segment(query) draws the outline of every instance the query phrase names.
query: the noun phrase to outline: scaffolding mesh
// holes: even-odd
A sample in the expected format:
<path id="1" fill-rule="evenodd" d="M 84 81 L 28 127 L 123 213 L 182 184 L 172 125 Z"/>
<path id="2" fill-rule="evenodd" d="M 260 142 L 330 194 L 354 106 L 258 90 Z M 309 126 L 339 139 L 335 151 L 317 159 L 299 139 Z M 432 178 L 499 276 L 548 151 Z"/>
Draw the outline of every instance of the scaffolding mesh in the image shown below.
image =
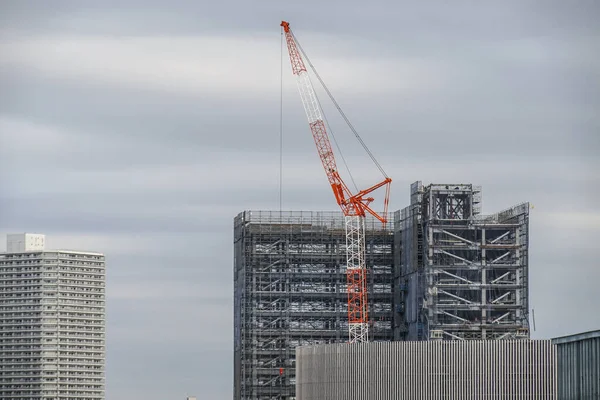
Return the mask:
<path id="1" fill-rule="evenodd" d="M 244 211 L 234 219 L 234 245 L 235 249 L 234 272 L 234 377 L 235 399 L 295 399 L 295 348 L 301 345 L 348 342 L 345 233 L 344 217 L 341 212 L 306 212 Z M 366 259 L 368 274 L 368 291 L 370 335 L 372 341 L 388 341 L 392 339 L 392 301 L 393 223 L 382 226 L 381 222 L 371 217 L 366 217 Z"/>

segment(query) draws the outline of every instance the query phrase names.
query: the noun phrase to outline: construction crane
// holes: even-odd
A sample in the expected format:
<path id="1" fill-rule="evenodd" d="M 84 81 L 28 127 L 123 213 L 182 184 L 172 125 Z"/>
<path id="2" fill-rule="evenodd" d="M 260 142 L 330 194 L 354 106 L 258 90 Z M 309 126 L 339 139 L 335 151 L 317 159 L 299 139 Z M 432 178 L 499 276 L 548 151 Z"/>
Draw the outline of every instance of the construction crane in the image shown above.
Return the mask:
<path id="1" fill-rule="evenodd" d="M 296 76 L 299 91 L 317 149 L 335 198 L 343 213 L 345 220 L 346 246 L 349 343 L 369 342 L 369 331 L 367 283 L 367 274 L 365 258 L 365 216 L 370 214 L 386 226 L 391 179 L 385 173 L 348 120 L 306 56 L 291 30 L 288 22 L 282 20 L 281 25 L 284 31 L 293 74 Z M 344 182 L 339 173 L 329 137 L 326 128 L 321 107 L 304 62 L 302 56 L 304 56 L 330 97 L 366 151 L 384 176 L 382 181 L 364 190 L 358 191 L 354 194 Z M 380 215 L 369 206 L 374 201 L 374 197 L 366 197 L 371 193 L 385 186 L 384 212 Z"/>

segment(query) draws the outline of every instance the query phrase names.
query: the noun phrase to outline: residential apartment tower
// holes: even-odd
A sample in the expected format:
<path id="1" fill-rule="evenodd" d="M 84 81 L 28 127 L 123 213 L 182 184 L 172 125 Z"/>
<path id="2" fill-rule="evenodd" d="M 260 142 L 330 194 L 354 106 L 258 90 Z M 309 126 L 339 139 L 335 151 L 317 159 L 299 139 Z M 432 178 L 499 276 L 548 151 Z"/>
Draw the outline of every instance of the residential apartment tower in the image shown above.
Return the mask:
<path id="1" fill-rule="evenodd" d="M 7 252 L 0 254 L 0 399 L 39 400 L 105 400 L 105 260 L 103 254 L 94 252 L 63 250 L 45 250 L 45 235 L 29 234 L 17 234 L 7 236 Z"/>

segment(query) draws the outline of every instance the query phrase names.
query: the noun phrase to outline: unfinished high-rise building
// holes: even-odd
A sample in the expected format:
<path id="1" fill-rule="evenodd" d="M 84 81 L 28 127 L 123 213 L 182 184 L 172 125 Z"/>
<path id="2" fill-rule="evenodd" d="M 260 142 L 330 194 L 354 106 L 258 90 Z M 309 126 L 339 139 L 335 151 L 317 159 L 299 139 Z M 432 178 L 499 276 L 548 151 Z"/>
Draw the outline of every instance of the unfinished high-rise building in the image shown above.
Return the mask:
<path id="1" fill-rule="evenodd" d="M 394 274 L 395 290 L 394 340 L 449 340 L 480 339 L 484 340 L 528 338 L 528 227 L 529 203 L 524 203 L 493 215 L 481 215 L 481 188 L 468 184 L 432 184 L 424 187 L 420 181 L 411 185 L 411 205 L 395 213 L 394 222 L 396 252 Z"/>
<path id="2" fill-rule="evenodd" d="M 344 342 L 348 342 L 348 325 L 346 279 L 346 239 L 344 218 L 341 212 L 306 212 L 246 211 L 239 214 L 234 221 L 234 399 L 243 400 L 276 399 L 295 399 L 295 347 L 302 345 Z M 392 292 L 393 230 L 390 222 L 385 228 L 379 221 L 368 217 L 366 221 L 366 259 L 368 274 L 370 337 L 371 341 L 388 341 L 392 339 Z"/>

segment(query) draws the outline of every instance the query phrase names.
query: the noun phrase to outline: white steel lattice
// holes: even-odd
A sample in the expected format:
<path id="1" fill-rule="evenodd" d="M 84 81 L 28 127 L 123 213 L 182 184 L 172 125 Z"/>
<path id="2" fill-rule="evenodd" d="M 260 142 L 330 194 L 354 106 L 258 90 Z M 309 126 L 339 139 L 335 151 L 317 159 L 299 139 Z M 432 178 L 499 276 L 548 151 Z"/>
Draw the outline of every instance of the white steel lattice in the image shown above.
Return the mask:
<path id="1" fill-rule="evenodd" d="M 297 74 L 297 84 L 309 124 L 323 119 L 317 98 L 308 73 L 305 69 Z"/>
<path id="2" fill-rule="evenodd" d="M 348 285 L 349 343 L 368 342 L 368 321 L 366 277 L 365 248 L 365 225 L 364 217 L 358 216 L 345 216 L 346 238 L 346 246 Z"/>

